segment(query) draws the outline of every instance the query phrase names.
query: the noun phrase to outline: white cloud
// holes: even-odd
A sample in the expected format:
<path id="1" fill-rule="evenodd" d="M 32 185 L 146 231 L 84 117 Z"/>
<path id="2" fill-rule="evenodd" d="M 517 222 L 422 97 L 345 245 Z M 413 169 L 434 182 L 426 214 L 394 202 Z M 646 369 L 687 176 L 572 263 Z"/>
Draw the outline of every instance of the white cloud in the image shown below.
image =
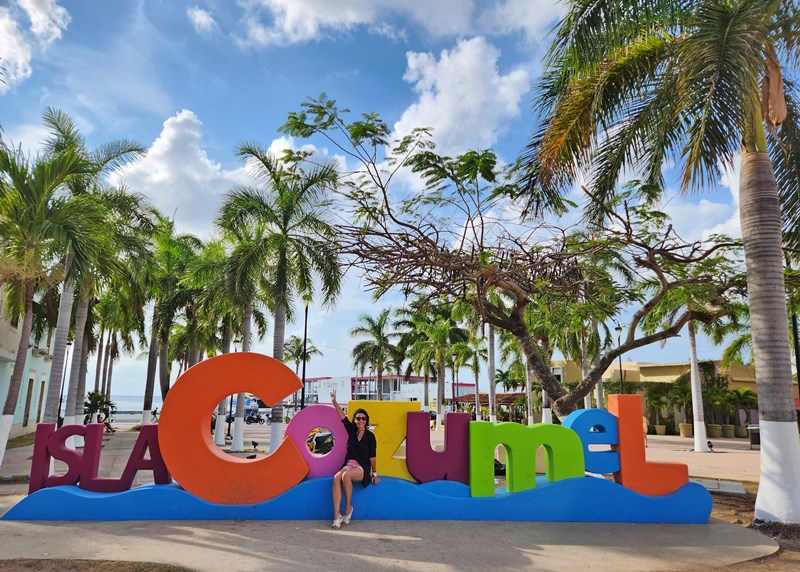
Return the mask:
<path id="1" fill-rule="evenodd" d="M 484 34 L 504 34 L 523 31 L 530 40 L 541 41 L 549 29 L 566 12 L 566 3 L 549 1 L 515 0 L 505 0 L 500 2 L 493 2 L 486 6 L 479 19 L 481 23 L 480 28 Z"/>
<path id="2" fill-rule="evenodd" d="M 431 127 L 440 153 L 451 154 L 478 147 L 482 148 L 491 147 L 505 130 L 508 122 L 519 115 L 521 98 L 529 90 L 530 80 L 526 71 L 516 70 L 501 76 L 497 64 L 500 52 L 482 37 L 459 41 L 454 50 L 443 50 L 438 60 L 430 53 L 407 52 L 408 64 L 404 79 L 413 85 L 419 99 L 406 110 L 394 127 L 399 137 L 408 134 L 414 127 Z"/>
<path id="3" fill-rule="evenodd" d="M 242 43 L 252 45 L 288 44 L 316 40 L 322 37 L 325 33 L 350 30 L 357 26 L 368 26 L 371 32 L 395 38 L 403 37 L 403 33 L 387 23 L 385 19 L 395 16 L 405 17 L 434 35 L 449 35 L 470 32 L 474 4 L 473 0 L 440 0 L 433 2 L 426 0 L 407 0 L 401 3 L 391 0 L 340 0 L 336 2 L 325 0 L 240 0 L 244 10 L 245 37 Z"/>
<path id="4" fill-rule="evenodd" d="M 66 9 L 59 5 L 57 0 L 16 0 L 19 5 L 26 13 L 31 23 L 31 30 L 42 43 L 48 44 L 61 37 L 62 31 L 66 28 L 70 21 L 70 16 Z"/>
<path id="5" fill-rule="evenodd" d="M 732 200 L 730 216 L 725 221 L 710 228 L 704 234 L 705 237 L 715 234 L 720 234 L 730 236 L 736 238 L 741 237 L 741 228 L 739 210 L 739 185 L 741 169 L 741 154 L 735 158 L 732 169 L 723 167 L 723 173 L 719 183 L 730 190 Z"/>
<path id="6" fill-rule="evenodd" d="M 2 82 L 0 82 L 0 93 L 3 93 L 11 88 L 11 86 L 24 80 L 32 74 L 30 63 L 32 56 L 31 49 L 19 29 L 17 23 L 8 9 L 0 6 L 0 64 L 6 71 L 0 71 Z"/>
<path id="7" fill-rule="evenodd" d="M 144 159 L 125 168 L 115 179 L 125 183 L 131 190 L 146 195 L 166 215 L 171 217 L 174 212 L 178 229 L 183 232 L 190 232 L 206 237 L 212 232 L 213 223 L 225 192 L 234 186 L 250 182 L 244 168 L 226 170 L 209 158 L 202 145 L 202 123 L 192 111 L 184 109 L 164 122 L 162 131 L 153 143 Z"/>
<path id="8" fill-rule="evenodd" d="M 32 75 L 31 62 L 34 56 L 34 49 L 44 49 L 61 36 L 62 32 L 69 25 L 70 17 L 67 11 L 54 0 L 15 0 L 21 10 L 0 6 L 0 64 L 5 70 L 1 71 L 0 94 L 6 92 L 14 85 L 20 83 Z M 30 32 L 26 32 L 23 22 L 23 12 L 30 23 Z"/>
<path id="9" fill-rule="evenodd" d="M 187 9 L 187 15 L 196 32 L 210 32 L 215 28 L 216 22 L 212 14 L 208 11 L 195 6 L 194 7 Z"/>
<path id="10" fill-rule="evenodd" d="M 397 19 L 420 27 L 428 33 L 438 37 L 479 34 L 488 35 L 506 34 L 523 31 L 529 39 L 541 40 L 545 32 L 565 10 L 565 5 L 548 0 L 504 0 L 489 2 L 477 2 L 473 0 L 407 0 L 400 2 L 393 0 L 340 0 L 333 2 L 326 0 L 239 0 L 243 9 L 244 37 L 241 41 L 243 45 L 281 45 L 318 40 L 327 34 L 350 30 L 364 25 L 370 33 L 385 35 L 393 39 L 405 38 L 405 32 L 395 24 Z"/>

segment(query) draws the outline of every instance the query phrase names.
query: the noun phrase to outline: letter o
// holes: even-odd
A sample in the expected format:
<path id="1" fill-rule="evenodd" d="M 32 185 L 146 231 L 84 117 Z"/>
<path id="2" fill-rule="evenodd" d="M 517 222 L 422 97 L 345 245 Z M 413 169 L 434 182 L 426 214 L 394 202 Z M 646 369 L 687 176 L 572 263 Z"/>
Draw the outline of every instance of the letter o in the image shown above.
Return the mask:
<path id="1" fill-rule="evenodd" d="M 209 429 L 212 412 L 223 398 L 234 393 L 251 392 L 271 406 L 302 387 L 300 380 L 288 367 L 273 358 L 254 353 L 241 352 L 222 355 L 203 361 L 189 369 L 177 380 L 164 401 L 158 429 L 159 444 L 163 459 L 173 477 L 185 490 L 209 502 L 224 504 L 248 504 L 261 502 L 275 497 L 298 484 L 308 474 L 308 466 L 293 442 L 286 438 L 270 456 L 254 461 L 240 459 L 222 452 L 213 442 Z"/>
<path id="2" fill-rule="evenodd" d="M 292 440 L 309 466 L 308 477 L 317 477 L 333 475 L 343 466 L 346 453 L 348 434 L 334 408 L 323 405 L 314 405 L 301 410 L 293 417 L 286 430 L 286 437 Z M 317 427 L 324 427 L 330 429 L 333 435 L 334 443 L 333 449 L 325 455 L 314 454 L 308 449 L 307 440 L 311 430 Z"/>

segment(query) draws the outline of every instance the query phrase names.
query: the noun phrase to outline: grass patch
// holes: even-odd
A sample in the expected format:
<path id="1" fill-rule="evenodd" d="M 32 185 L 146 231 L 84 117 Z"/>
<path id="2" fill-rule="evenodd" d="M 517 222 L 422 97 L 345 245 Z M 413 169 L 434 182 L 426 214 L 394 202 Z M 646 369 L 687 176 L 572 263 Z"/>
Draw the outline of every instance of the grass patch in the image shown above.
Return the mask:
<path id="1" fill-rule="evenodd" d="M 5 477 L 0 478 L 0 486 L 4 485 L 23 484 L 28 484 L 30 480 L 30 476 L 15 476 L 8 478 Z"/>
<path id="2" fill-rule="evenodd" d="M 16 560 L 0 560 L 0 572 L 13 571 L 61 572 L 65 571 L 96 572 L 190 572 L 190 569 L 173 565 L 143 562 L 116 561 L 102 560 L 75 560 L 57 559 L 49 560 L 27 559 L 18 559 Z"/>
<path id="3" fill-rule="evenodd" d="M 24 434 L 9 440 L 7 444 L 7 449 L 18 448 L 28 446 L 33 444 L 35 440 L 35 431 L 30 433 Z"/>

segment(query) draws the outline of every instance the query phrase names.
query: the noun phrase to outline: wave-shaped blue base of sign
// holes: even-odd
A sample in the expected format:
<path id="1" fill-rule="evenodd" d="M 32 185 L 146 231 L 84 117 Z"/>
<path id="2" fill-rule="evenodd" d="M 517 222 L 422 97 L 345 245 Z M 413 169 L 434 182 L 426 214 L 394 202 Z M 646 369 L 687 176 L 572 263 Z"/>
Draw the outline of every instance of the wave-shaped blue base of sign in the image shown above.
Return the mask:
<path id="1" fill-rule="evenodd" d="M 355 487 L 353 500 L 354 520 L 475 520 L 670 523 L 699 524 L 706 523 L 711 513 L 712 499 L 706 488 L 694 483 L 687 483 L 672 494 L 656 497 L 641 495 L 608 480 L 590 477 L 567 479 L 552 484 L 539 477 L 536 488 L 512 494 L 498 488 L 495 498 L 471 498 L 468 485 L 444 480 L 420 485 L 396 478 L 383 477 L 378 486 Z M 276 498 L 258 504 L 228 505 L 209 503 L 187 492 L 177 485 L 147 485 L 119 493 L 93 493 L 71 485 L 42 489 L 23 499 L 3 516 L 2 520 L 64 520 L 68 521 L 125 520 L 330 520 L 331 477 L 321 477 L 306 480 Z"/>

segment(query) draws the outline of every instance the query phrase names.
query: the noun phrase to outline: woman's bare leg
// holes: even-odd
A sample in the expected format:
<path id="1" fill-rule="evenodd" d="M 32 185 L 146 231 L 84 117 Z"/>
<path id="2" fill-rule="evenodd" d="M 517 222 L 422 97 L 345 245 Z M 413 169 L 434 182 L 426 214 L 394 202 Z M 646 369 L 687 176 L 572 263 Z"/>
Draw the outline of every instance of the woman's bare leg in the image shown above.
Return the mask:
<path id="1" fill-rule="evenodd" d="M 363 469 L 357 468 L 346 472 L 342 478 L 345 500 L 345 505 L 344 514 L 350 514 L 352 509 L 351 503 L 353 490 L 353 482 L 361 482 L 363 478 Z"/>
<path id="2" fill-rule="evenodd" d="M 334 515 L 334 519 L 341 518 L 341 514 L 342 486 L 343 475 L 346 475 L 347 471 L 339 471 L 334 475 L 332 485 L 333 511 Z"/>

